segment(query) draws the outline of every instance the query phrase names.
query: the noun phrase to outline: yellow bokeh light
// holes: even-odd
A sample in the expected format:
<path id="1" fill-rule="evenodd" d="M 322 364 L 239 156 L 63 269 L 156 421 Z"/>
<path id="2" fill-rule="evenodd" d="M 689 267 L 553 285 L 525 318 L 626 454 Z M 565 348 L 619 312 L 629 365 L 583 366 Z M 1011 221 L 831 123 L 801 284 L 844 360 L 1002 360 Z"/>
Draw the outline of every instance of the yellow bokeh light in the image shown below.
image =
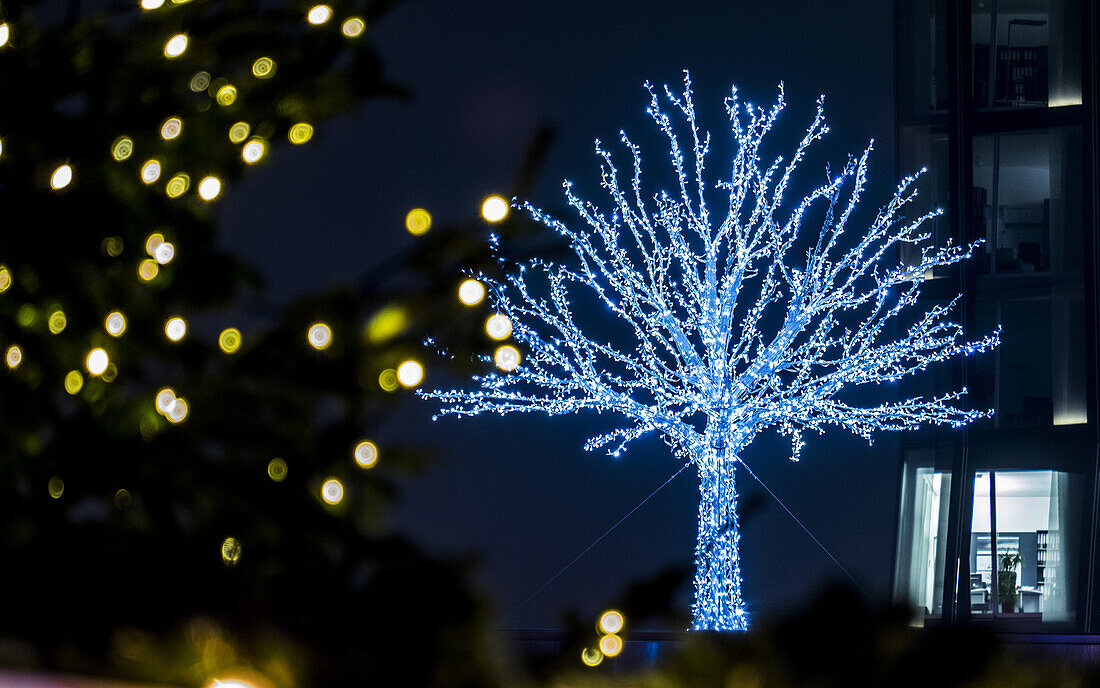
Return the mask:
<path id="1" fill-rule="evenodd" d="M 186 322 L 182 317 L 176 316 L 167 320 L 165 326 L 165 334 L 168 339 L 175 342 L 183 339 L 186 334 L 187 328 Z"/>
<path id="2" fill-rule="evenodd" d="M 149 159 L 142 165 L 141 174 L 142 181 L 146 184 L 151 184 L 157 181 L 161 174 L 161 165 L 159 161 L 155 159 Z"/>
<path id="3" fill-rule="evenodd" d="M 166 140 L 171 140 L 177 138 L 182 132 L 182 128 L 183 124 L 181 119 L 177 117 L 173 117 L 168 119 L 162 124 L 160 132 L 161 137 Z"/>
<path id="4" fill-rule="evenodd" d="M 189 407 L 185 399 L 176 397 L 168 407 L 164 415 L 171 423 L 182 423 L 186 418 L 189 411 Z"/>
<path id="5" fill-rule="evenodd" d="M 145 249 L 148 255 L 154 256 L 156 250 L 164 241 L 164 236 L 160 233 L 153 233 L 148 236 L 145 243 Z"/>
<path id="6" fill-rule="evenodd" d="M 124 247 L 124 243 L 121 237 L 114 236 L 105 238 L 102 243 L 102 249 L 108 256 L 117 257 L 121 255 Z"/>
<path id="7" fill-rule="evenodd" d="M 246 122 L 242 121 L 238 121 L 231 126 L 229 130 L 229 138 L 232 143 L 240 143 L 246 139 L 251 134 L 251 126 Z"/>
<path id="8" fill-rule="evenodd" d="M 603 660 L 603 654 L 598 649 L 590 648 L 585 648 L 581 653 L 581 661 L 587 666 L 594 667 L 600 664 Z"/>
<path id="9" fill-rule="evenodd" d="M 126 136 L 120 136 L 112 143 L 112 158 L 117 161 L 123 161 L 127 159 L 132 155 L 134 143 L 132 139 Z"/>
<path id="10" fill-rule="evenodd" d="M 190 176 L 181 172 L 172 177 L 166 185 L 166 192 L 169 197 L 173 198 L 177 198 L 183 195 L 187 191 L 190 186 Z"/>
<path id="11" fill-rule="evenodd" d="M 509 207 L 508 203 L 503 197 L 496 195 L 491 195 L 484 200 L 481 207 L 481 215 L 487 222 L 494 223 L 499 222 L 506 218 L 509 212 Z"/>
<path id="12" fill-rule="evenodd" d="M 146 10 L 154 10 L 159 8 L 163 5 L 165 0 L 141 0 L 141 7 Z"/>
<path id="13" fill-rule="evenodd" d="M 205 71 L 199 71 L 193 75 L 190 81 L 189 86 L 192 92 L 199 93 L 203 92 L 209 87 L 211 80 L 211 75 Z"/>
<path id="14" fill-rule="evenodd" d="M 88 353 L 85 363 L 87 369 L 90 374 L 97 376 L 101 375 L 107 368 L 110 362 L 107 352 L 101 348 L 95 348 Z"/>
<path id="15" fill-rule="evenodd" d="M 75 395 L 80 392 L 84 383 L 83 376 L 79 370 L 71 370 L 66 375 L 64 382 L 64 387 L 67 393 L 71 395 Z"/>
<path id="16" fill-rule="evenodd" d="M 321 497 L 327 504 L 334 505 L 340 503 L 344 496 L 344 488 L 341 482 L 335 478 L 329 478 L 322 483 L 321 492 Z"/>
<path id="17" fill-rule="evenodd" d="M 398 388 L 399 384 L 396 370 L 391 368 L 387 368 L 380 373 L 378 378 L 379 386 L 385 391 L 390 392 L 394 391 Z"/>
<path id="18" fill-rule="evenodd" d="M 186 34 L 177 34 L 168 39 L 164 47 L 164 55 L 169 58 L 174 58 L 180 56 L 186 51 L 188 44 L 188 38 Z"/>
<path id="19" fill-rule="evenodd" d="M 149 281 L 155 278 L 159 271 L 159 266 L 154 259 L 149 258 L 144 260 L 139 264 L 138 273 L 140 278 L 145 281 Z"/>
<path id="20" fill-rule="evenodd" d="M 270 479 L 276 482 L 281 482 L 286 479 L 288 471 L 287 463 L 282 458 L 275 458 L 270 461 L 268 465 L 267 470 Z"/>
<path id="21" fill-rule="evenodd" d="M 408 324 L 408 317 L 403 307 L 396 305 L 392 305 L 384 308 L 372 316 L 368 323 L 366 333 L 369 341 L 376 344 L 385 342 L 404 331 Z"/>
<path id="22" fill-rule="evenodd" d="M 497 348 L 494 354 L 494 361 L 497 367 L 502 370 L 507 372 L 516 369 L 519 365 L 521 361 L 521 355 L 519 351 L 516 347 L 509 345 L 504 345 Z"/>
<path id="23" fill-rule="evenodd" d="M 326 5 L 316 5 L 310 9 L 307 15 L 307 19 L 310 24 L 317 25 L 323 24 L 331 18 L 332 12 L 331 8 Z"/>
<path id="24" fill-rule="evenodd" d="M 332 333 L 331 328 L 325 323 L 319 322 L 311 325 L 307 333 L 307 339 L 310 345 L 314 348 L 320 350 L 326 349 L 331 343 Z"/>
<path id="25" fill-rule="evenodd" d="M 13 369 L 18 367 L 22 363 L 23 356 L 21 348 L 17 345 L 13 344 L 7 349 L 5 359 L 9 368 Z"/>
<path id="26" fill-rule="evenodd" d="M 112 336 L 116 337 L 120 336 L 125 332 L 126 326 L 126 320 L 124 314 L 118 311 L 114 311 L 107 316 L 104 323 L 105 330 Z"/>
<path id="27" fill-rule="evenodd" d="M 0 293 L 4 293 L 11 287 L 12 281 L 11 273 L 7 266 L 0 264 Z"/>
<path id="28" fill-rule="evenodd" d="M 114 497 L 114 502 L 117 508 L 121 510 L 126 510 L 132 504 L 132 495 L 125 488 L 117 490 Z"/>
<path id="29" fill-rule="evenodd" d="M 408 232 L 415 236 L 421 235 L 430 230 L 432 218 L 429 212 L 422 208 L 414 208 L 407 213 L 405 220 L 405 226 Z"/>
<path id="30" fill-rule="evenodd" d="M 485 326 L 485 330 L 489 337 L 495 340 L 502 340 L 508 338 L 512 332 L 512 324 L 510 320 L 507 316 L 498 313 L 491 316 L 486 320 Z"/>
<path id="31" fill-rule="evenodd" d="M 235 538 L 230 536 L 225 538 L 222 543 L 221 550 L 221 555 L 224 563 L 228 566 L 233 566 L 238 562 L 241 556 L 242 548 L 240 542 Z"/>
<path id="32" fill-rule="evenodd" d="M 620 611 L 612 609 L 602 613 L 599 619 L 598 626 L 600 632 L 604 634 L 618 634 L 624 627 L 625 623 L 625 619 L 623 615 Z"/>
<path id="33" fill-rule="evenodd" d="M 260 161 L 263 157 L 266 151 L 266 147 L 262 139 L 254 138 L 243 146 L 241 154 L 242 159 L 245 163 L 254 164 Z"/>
<path id="34" fill-rule="evenodd" d="M 159 244 L 153 252 L 153 257 L 156 263 L 163 265 L 169 263 L 174 257 L 175 253 L 175 249 L 172 243 L 164 241 Z"/>
<path id="35" fill-rule="evenodd" d="M 378 451 L 377 447 L 373 442 L 364 440 L 357 445 L 354 450 L 354 458 L 357 464 L 363 468 L 372 468 L 378 462 Z"/>
<path id="36" fill-rule="evenodd" d="M 482 302 L 486 293 L 484 285 L 479 281 L 473 278 L 464 280 L 459 286 L 458 291 L 458 298 L 461 303 L 468 306 L 473 306 Z"/>
<path id="37" fill-rule="evenodd" d="M 621 653 L 623 646 L 623 640 L 617 635 L 613 634 L 609 634 L 602 637 L 599 642 L 599 650 L 607 657 L 614 657 Z"/>
<path id="38" fill-rule="evenodd" d="M 67 324 L 67 318 L 65 314 L 62 310 L 58 309 L 51 312 L 47 319 L 48 330 L 53 334 L 58 334 L 64 330 Z"/>
<path id="39" fill-rule="evenodd" d="M 221 191 L 222 185 L 221 181 L 217 177 L 211 176 L 207 176 L 200 181 L 198 191 L 199 197 L 206 201 L 211 201 L 218 197 Z"/>
<path id="40" fill-rule="evenodd" d="M 0 23 L 0 47 L 5 46 L 8 42 L 10 35 L 10 29 L 8 23 Z"/>
<path id="41" fill-rule="evenodd" d="M 174 391 L 170 388 L 165 387 L 158 391 L 155 400 L 155 406 L 158 413 L 162 415 L 167 415 L 168 411 L 177 398 Z"/>
<path id="42" fill-rule="evenodd" d="M 255 77 L 263 79 L 269 78 L 273 76 L 276 70 L 276 63 L 270 57 L 260 57 L 252 64 L 252 72 Z"/>
<path id="43" fill-rule="evenodd" d="M 226 84 L 219 88 L 215 96 L 216 102 L 221 106 L 225 107 L 233 104 L 237 98 L 237 90 L 232 84 Z"/>
<path id="44" fill-rule="evenodd" d="M 239 350 L 242 343 L 242 336 L 240 331 L 236 328 L 225 328 L 220 334 L 218 342 L 221 350 L 226 353 L 232 354 Z"/>
<path id="45" fill-rule="evenodd" d="M 423 366 L 418 362 L 414 360 L 407 360 L 399 365 L 397 369 L 397 378 L 399 383 L 406 387 L 415 387 L 423 380 L 424 374 Z"/>
<path id="46" fill-rule="evenodd" d="M 53 476 L 48 482 L 48 492 L 52 498 L 57 499 L 61 497 L 64 491 L 64 481 L 58 476 Z"/>
<path id="47" fill-rule="evenodd" d="M 62 164 L 53 171 L 50 180 L 50 185 L 53 189 L 58 190 L 64 188 L 70 184 L 73 178 L 73 171 L 71 166 L 67 164 Z"/>
<path id="48" fill-rule="evenodd" d="M 299 122 L 291 127 L 288 134 L 288 139 L 292 144 L 299 145 L 306 143 L 312 138 L 314 130 L 309 123 Z"/>
<path id="49" fill-rule="evenodd" d="M 343 22 L 341 30 L 344 35 L 350 38 L 354 38 L 360 36 L 364 31 L 366 27 L 365 21 L 359 17 L 350 17 Z"/>

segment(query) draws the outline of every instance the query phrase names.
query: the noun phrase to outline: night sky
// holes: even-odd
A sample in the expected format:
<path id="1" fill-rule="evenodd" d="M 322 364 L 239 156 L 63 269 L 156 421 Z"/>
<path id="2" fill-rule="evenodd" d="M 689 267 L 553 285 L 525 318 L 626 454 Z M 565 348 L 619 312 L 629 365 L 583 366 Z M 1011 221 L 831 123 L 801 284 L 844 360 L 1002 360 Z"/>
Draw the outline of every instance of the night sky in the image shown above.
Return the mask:
<path id="1" fill-rule="evenodd" d="M 691 69 L 700 116 L 719 142 L 726 141 L 722 99 L 736 83 L 744 100 L 769 105 L 784 80 L 789 106 L 773 153 L 787 152 L 812 116 L 815 97 L 824 92 L 832 131 L 806 165 L 840 164 L 873 137 L 877 140 L 863 212 L 866 221 L 894 188 L 892 3 L 885 0 L 835 2 L 701 3 L 583 1 L 462 3 L 422 0 L 405 3 L 368 29 L 392 79 L 413 91 L 411 102 L 371 101 L 356 112 L 324 124 L 310 146 L 282 148 L 226 197 L 220 222 L 225 245 L 244 254 L 267 276 L 276 300 L 352 281 L 414 240 L 403 229 L 403 216 L 414 205 L 428 208 L 438 221 L 473 217 L 484 195 L 507 191 L 532 133 L 542 124 L 554 125 L 557 136 L 531 200 L 542 207 L 560 208 L 562 178 L 574 179 L 582 196 L 598 197 L 593 138 L 613 143 L 620 128 L 643 139 L 652 132 L 642 81 L 677 84 L 683 67 Z M 436 553 L 476 556 L 479 587 L 492 598 L 501 628 L 555 628 L 564 608 L 593 615 L 631 583 L 671 566 L 691 565 L 698 495 L 694 474 L 686 471 L 522 609 L 515 607 L 678 468 L 660 440 L 644 439 L 618 459 L 581 450 L 586 437 L 609 426 L 609 419 L 520 417 L 430 421 L 432 405 L 407 395 L 378 440 L 414 440 L 428 447 L 435 464 L 407 483 L 393 525 Z M 887 598 L 892 570 L 898 467 L 896 439 L 882 434 L 870 449 L 862 440 L 836 433 L 826 439 L 811 437 L 800 464 L 790 463 L 788 443 L 765 435 L 744 458 L 873 596 Z M 746 599 L 755 615 L 766 616 L 802 603 L 824 583 L 844 575 L 770 498 L 743 520 L 742 552 Z M 663 150 L 650 147 L 647 159 L 651 171 L 668 165 Z M 744 495 L 760 491 L 745 475 L 738 475 Z M 449 383 L 433 375 L 428 356 L 428 385 Z M 683 588 L 682 604 L 690 605 L 690 587 Z"/>

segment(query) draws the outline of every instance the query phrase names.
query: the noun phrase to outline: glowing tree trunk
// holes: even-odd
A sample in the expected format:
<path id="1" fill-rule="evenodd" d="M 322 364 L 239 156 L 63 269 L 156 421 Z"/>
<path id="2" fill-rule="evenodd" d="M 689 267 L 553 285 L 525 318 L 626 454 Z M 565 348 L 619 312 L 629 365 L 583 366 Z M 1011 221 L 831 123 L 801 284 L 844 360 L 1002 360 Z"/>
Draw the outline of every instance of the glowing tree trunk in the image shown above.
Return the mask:
<path id="1" fill-rule="evenodd" d="M 707 433 L 705 441 L 693 447 L 700 485 L 700 497 L 696 551 L 695 600 L 693 607 L 693 630 L 746 630 L 747 620 L 742 599 L 739 553 L 739 530 L 735 481 L 736 454 L 730 449 L 723 432 Z"/>

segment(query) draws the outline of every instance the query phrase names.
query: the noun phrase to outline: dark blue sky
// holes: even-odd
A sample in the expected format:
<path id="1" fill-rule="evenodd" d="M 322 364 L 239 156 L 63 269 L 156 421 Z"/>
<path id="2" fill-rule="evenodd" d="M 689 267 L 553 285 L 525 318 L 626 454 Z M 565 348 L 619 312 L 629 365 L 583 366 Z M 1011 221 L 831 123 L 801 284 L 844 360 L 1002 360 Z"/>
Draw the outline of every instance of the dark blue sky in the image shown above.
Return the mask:
<path id="1" fill-rule="evenodd" d="M 682 3 L 586 1 L 465 3 L 413 0 L 368 28 L 391 77 L 414 91 L 409 103 L 375 101 L 321 127 L 311 146 L 281 149 L 227 198 L 221 220 L 226 246 L 243 252 L 266 273 L 278 299 L 352 280 L 411 240 L 402 222 L 409 207 L 423 206 L 440 219 L 469 217 L 486 194 L 507 189 L 531 134 L 543 122 L 557 127 L 557 138 L 532 200 L 539 206 L 558 206 L 561 178 L 575 179 L 582 193 L 597 194 L 592 139 L 614 140 L 616 131 L 649 132 L 642 81 L 677 83 L 682 67 L 692 70 L 697 103 L 716 139 L 726 133 L 720 101 L 735 82 L 746 101 L 770 103 L 779 80 L 786 82 L 788 132 L 801 132 L 818 93 L 825 93 L 832 130 L 812 164 L 841 163 L 873 136 L 877 143 L 864 210 L 869 216 L 894 188 L 892 3 L 885 0 Z M 594 614 L 629 583 L 668 566 L 691 564 L 698 496 L 694 475 L 687 471 L 516 614 L 510 611 L 671 474 L 677 467 L 660 441 L 645 441 L 618 460 L 581 451 L 586 431 L 607 427 L 598 419 L 496 418 L 430 423 L 431 406 L 409 397 L 384 435 L 413 435 L 435 447 L 436 465 L 406 486 L 394 525 L 436 552 L 478 555 L 480 585 L 493 596 L 503 627 L 554 627 L 563 608 Z M 744 458 L 866 587 L 885 597 L 892 567 L 898 460 L 894 438 L 884 435 L 872 448 L 848 436 L 811 440 L 800 464 L 789 463 L 785 443 L 760 440 Z M 843 575 L 777 506 L 770 502 L 743 525 L 745 595 L 754 612 L 766 616 L 803 601 L 825 581 Z M 667 164 L 662 151 L 651 151 L 649 167 Z"/>

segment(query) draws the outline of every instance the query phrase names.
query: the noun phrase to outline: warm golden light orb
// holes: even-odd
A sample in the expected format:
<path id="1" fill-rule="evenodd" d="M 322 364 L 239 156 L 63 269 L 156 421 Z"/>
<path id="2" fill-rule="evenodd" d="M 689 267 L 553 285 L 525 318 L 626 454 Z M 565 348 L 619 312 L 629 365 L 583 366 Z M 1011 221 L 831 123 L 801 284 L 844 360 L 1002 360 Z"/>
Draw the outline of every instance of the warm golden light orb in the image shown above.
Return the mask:
<path id="1" fill-rule="evenodd" d="M 238 562 L 241 556 L 242 550 L 240 542 L 235 537 L 227 537 L 222 541 L 221 552 L 223 562 L 228 566 L 233 566 Z"/>
<path id="2" fill-rule="evenodd" d="M 503 340 L 509 337 L 512 332 L 512 324 L 510 320 L 507 316 L 498 313 L 491 316 L 486 320 L 485 326 L 485 330 L 489 337 L 495 340 Z"/>
<path id="3" fill-rule="evenodd" d="M 581 661 L 587 666 L 594 667 L 600 664 L 603 660 L 603 654 L 598 649 L 590 648 L 585 648 L 581 654 Z"/>
<path id="4" fill-rule="evenodd" d="M 484 200 L 481 207 L 481 215 L 487 222 L 496 223 L 501 221 L 506 218 L 509 212 L 509 206 L 507 201 L 502 197 L 498 195 L 491 195 Z"/>
<path id="5" fill-rule="evenodd" d="M 172 243 L 164 241 L 159 244 L 153 252 L 153 257 L 156 263 L 163 265 L 169 263 L 174 257 L 175 253 L 175 249 Z"/>
<path id="6" fill-rule="evenodd" d="M 187 402 L 182 398 L 177 398 L 172 401 L 164 415 L 171 423 L 180 423 L 184 421 L 188 415 L 189 409 Z"/>
<path id="7" fill-rule="evenodd" d="M 21 348 L 17 345 L 13 344 L 7 349 L 5 359 L 9 368 L 14 369 L 18 367 L 22 362 L 23 356 Z"/>
<path id="8" fill-rule="evenodd" d="M 270 461 L 268 465 L 267 470 L 270 479 L 276 482 L 282 482 L 287 477 L 288 469 L 287 463 L 282 458 L 275 458 Z"/>
<path id="9" fill-rule="evenodd" d="M 378 379 L 379 385 L 385 392 L 394 392 L 399 386 L 396 370 L 392 368 L 387 368 L 380 373 Z"/>
<path id="10" fill-rule="evenodd" d="M 173 36 L 165 43 L 164 50 L 164 55 L 168 58 L 175 58 L 180 56 L 186 51 L 188 44 L 188 39 L 187 35 L 182 33 Z"/>
<path id="11" fill-rule="evenodd" d="M 325 480 L 321 488 L 321 497 L 327 504 L 334 505 L 340 503 L 344 496 L 344 489 L 342 483 L 338 480 L 334 478 L 330 478 Z"/>
<path id="12" fill-rule="evenodd" d="M 182 340 L 186 334 L 187 327 L 186 322 L 182 317 L 176 316 L 166 321 L 165 328 L 165 333 L 168 339 L 175 342 Z"/>
<path id="13" fill-rule="evenodd" d="M 154 10 L 159 8 L 163 5 L 165 0 L 141 0 L 141 7 L 146 10 Z"/>
<path id="14" fill-rule="evenodd" d="M 80 392 L 84 384 L 83 375 L 77 370 L 70 370 L 64 379 L 64 387 L 67 393 L 71 395 L 75 395 Z"/>
<path id="15" fill-rule="evenodd" d="M 141 174 L 142 181 L 146 184 L 151 184 L 157 181 L 161 174 L 161 165 L 159 161 L 155 159 L 149 159 L 142 165 Z"/>
<path id="16" fill-rule="evenodd" d="M 139 263 L 138 272 L 140 278 L 145 281 L 150 281 L 158 275 L 159 271 L 159 267 L 155 260 L 148 258 Z"/>
<path id="17" fill-rule="evenodd" d="M 168 411 L 177 398 L 173 389 L 165 387 L 158 391 L 155 400 L 155 406 L 158 413 L 162 415 L 167 415 Z"/>
<path id="18" fill-rule="evenodd" d="M 414 236 L 419 236 L 430 230 L 432 218 L 429 212 L 422 208 L 414 208 L 407 213 L 405 220 L 405 226 L 407 231 Z"/>
<path id="19" fill-rule="evenodd" d="M 607 657 L 614 657 L 621 653 L 623 646 L 623 640 L 617 635 L 613 634 L 609 634 L 602 637 L 599 642 L 599 650 Z"/>
<path id="20" fill-rule="evenodd" d="M 625 623 L 625 619 L 623 615 L 620 611 L 612 609 L 606 611 L 601 614 L 598 624 L 599 631 L 604 634 L 618 634 L 624 627 Z"/>
<path id="21" fill-rule="evenodd" d="M 183 124 L 181 119 L 177 117 L 173 117 L 166 120 L 162 124 L 160 132 L 161 137 L 166 140 L 171 140 L 177 138 L 182 132 L 182 128 Z"/>
<path id="22" fill-rule="evenodd" d="M 89 373 L 95 376 L 102 375 L 107 369 L 110 362 L 107 352 L 101 348 L 95 348 L 88 353 L 85 364 Z"/>
<path id="23" fill-rule="evenodd" d="M 363 468 L 372 468 L 378 462 L 378 451 L 377 447 L 373 442 L 364 440 L 357 445 L 354 450 L 354 458 L 357 464 Z"/>
<path id="24" fill-rule="evenodd" d="M 230 354 L 237 352 L 242 344 L 242 336 L 239 330 L 231 327 L 222 331 L 219 336 L 219 348 L 224 352 Z"/>
<path id="25" fill-rule="evenodd" d="M 10 29 L 8 23 L 0 23 L 0 48 L 7 44 L 10 36 Z"/>
<path id="26" fill-rule="evenodd" d="M 423 366 L 418 362 L 414 360 L 407 360 L 399 365 L 397 369 L 397 378 L 399 383 L 406 387 L 415 387 L 423 380 L 424 374 Z"/>
<path id="27" fill-rule="evenodd" d="M 350 38 L 354 38 L 360 36 L 364 31 L 366 27 L 365 21 L 359 17 L 350 17 L 343 22 L 341 29 L 343 35 Z"/>
<path id="28" fill-rule="evenodd" d="M 113 311 L 106 317 L 104 325 L 106 331 L 112 336 L 116 337 L 120 336 L 125 332 L 126 326 L 126 320 L 123 314 L 118 311 Z"/>
<path id="29" fill-rule="evenodd" d="M 0 265 L 0 293 L 6 292 L 11 287 L 12 281 L 12 276 L 10 270 L 4 265 Z"/>
<path id="30" fill-rule="evenodd" d="M 237 89 L 232 84 L 226 84 L 218 89 L 215 96 L 215 101 L 221 106 L 226 107 L 233 104 L 237 98 Z"/>
<path id="31" fill-rule="evenodd" d="M 65 314 L 62 310 L 58 309 L 51 312 L 47 319 L 47 325 L 51 334 L 59 334 L 64 330 L 67 324 L 67 318 Z"/>
<path id="32" fill-rule="evenodd" d="M 203 92 L 209 87 L 211 80 L 211 75 L 205 71 L 199 71 L 193 75 L 189 83 L 189 87 L 192 92 L 199 93 Z"/>
<path id="33" fill-rule="evenodd" d="M 207 176 L 200 181 L 198 192 L 199 196 L 205 201 L 211 201 L 218 197 L 221 191 L 222 185 L 221 180 L 214 176 Z"/>
<path id="34" fill-rule="evenodd" d="M 497 367 L 502 370 L 508 372 L 517 368 L 521 361 L 521 355 L 519 351 L 516 347 L 509 345 L 504 345 L 497 348 L 494 355 L 494 361 Z"/>
<path id="35" fill-rule="evenodd" d="M 48 490 L 51 497 L 57 499 L 61 497 L 64 491 L 64 481 L 58 476 L 53 476 L 48 482 Z"/>
<path id="36" fill-rule="evenodd" d="M 67 164 L 63 164 L 55 169 L 51 176 L 50 185 L 54 190 L 59 190 L 69 185 L 73 178 L 73 171 L 71 166 Z"/>
<path id="37" fill-rule="evenodd" d="M 117 161 L 123 161 L 129 158 L 132 154 L 134 145 L 133 140 L 126 136 L 120 136 L 112 143 L 112 158 Z"/>
<path id="38" fill-rule="evenodd" d="M 322 4 L 312 7 L 307 14 L 307 19 L 310 24 L 317 25 L 323 24 L 331 18 L 332 12 L 330 7 Z"/>
<path id="39" fill-rule="evenodd" d="M 229 138 L 232 143 L 241 143 L 247 138 L 251 132 L 251 126 L 246 122 L 242 121 L 238 121 L 231 126 L 229 130 Z"/>
<path id="40" fill-rule="evenodd" d="M 166 194 L 172 198 L 177 198 L 183 195 L 190 188 L 190 176 L 182 172 L 173 176 L 166 185 Z"/>
<path id="41" fill-rule="evenodd" d="M 288 135 L 288 139 L 292 144 L 299 145 L 306 143 L 312 138 L 314 131 L 312 126 L 308 123 L 300 122 L 293 125 L 290 129 Z"/>
<path id="42" fill-rule="evenodd" d="M 316 349 L 321 350 L 326 349 L 331 343 L 332 334 L 331 329 L 326 323 L 319 322 L 311 325 L 307 333 L 307 338 L 311 346 Z"/>
<path id="43" fill-rule="evenodd" d="M 164 235 L 156 231 L 148 236 L 145 243 L 145 249 L 148 255 L 154 256 L 156 250 L 164 241 Z"/>
<path id="44" fill-rule="evenodd" d="M 252 72 L 255 77 L 263 79 L 270 78 L 275 74 L 276 68 L 276 64 L 274 60 L 268 57 L 260 57 L 252 64 Z"/>
<path id="45" fill-rule="evenodd" d="M 486 293 L 484 285 L 479 281 L 473 278 L 464 280 L 459 286 L 458 291 L 458 298 L 463 305 L 474 306 L 482 302 Z"/>
<path id="46" fill-rule="evenodd" d="M 242 159 L 245 163 L 254 164 L 260 161 L 263 157 L 266 151 L 266 147 L 262 139 L 254 138 L 243 146 L 241 154 Z"/>

